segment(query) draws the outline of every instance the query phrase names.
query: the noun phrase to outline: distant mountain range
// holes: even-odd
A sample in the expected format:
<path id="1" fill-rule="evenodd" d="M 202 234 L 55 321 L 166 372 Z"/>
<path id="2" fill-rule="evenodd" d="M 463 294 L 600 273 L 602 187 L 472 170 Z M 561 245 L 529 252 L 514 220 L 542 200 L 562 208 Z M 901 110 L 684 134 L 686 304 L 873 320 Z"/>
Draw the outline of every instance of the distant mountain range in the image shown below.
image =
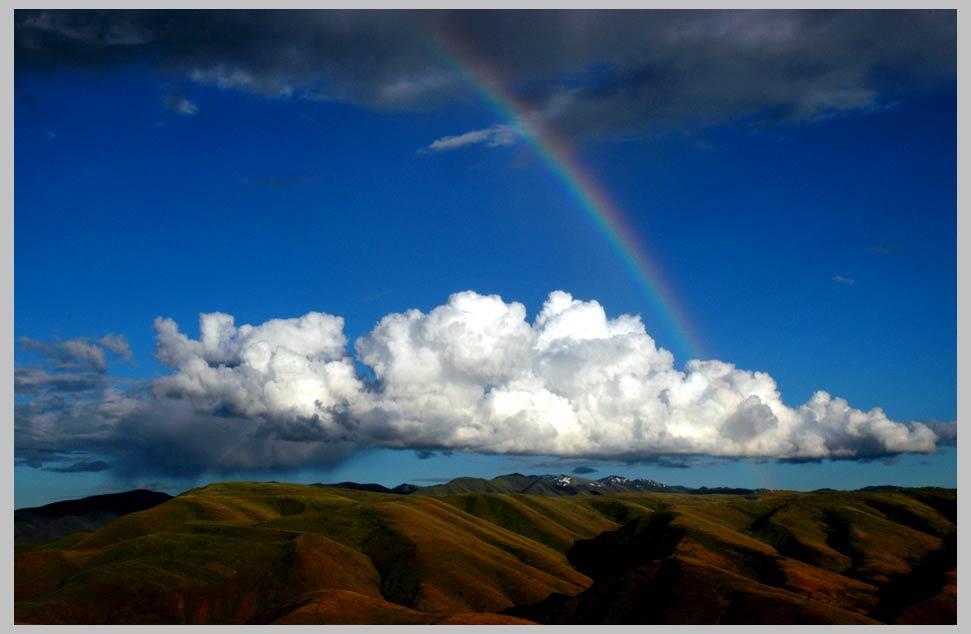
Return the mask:
<path id="1" fill-rule="evenodd" d="M 447 483 L 423 487 L 406 483 L 390 488 L 374 483 L 363 484 L 350 482 L 324 484 L 320 483 L 315 485 L 401 495 L 448 495 L 464 493 L 513 493 L 552 496 L 598 495 L 639 492 L 661 492 L 699 494 L 750 494 L 764 490 L 726 487 L 707 487 L 693 488 L 676 485 L 672 486 L 649 479 L 634 479 L 613 475 L 594 480 L 573 475 L 527 475 L 512 473 L 489 479 L 466 477 L 455 478 Z"/>

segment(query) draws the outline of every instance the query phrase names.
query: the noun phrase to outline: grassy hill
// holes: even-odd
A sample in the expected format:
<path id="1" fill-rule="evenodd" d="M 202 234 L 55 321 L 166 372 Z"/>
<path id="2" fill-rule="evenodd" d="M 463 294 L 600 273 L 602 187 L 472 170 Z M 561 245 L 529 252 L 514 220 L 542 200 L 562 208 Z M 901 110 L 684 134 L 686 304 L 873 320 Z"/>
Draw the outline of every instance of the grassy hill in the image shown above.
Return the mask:
<path id="1" fill-rule="evenodd" d="M 505 491 L 407 495 L 321 486 L 238 482 L 215 484 L 191 490 L 150 509 L 123 516 L 100 530 L 75 534 L 44 546 L 15 547 L 15 620 L 19 623 L 397 623 L 776 623 L 956 622 L 956 490 L 900 489 L 852 492 L 761 492 L 748 495 L 696 495 L 654 492 L 573 496 L 529 495 Z"/>

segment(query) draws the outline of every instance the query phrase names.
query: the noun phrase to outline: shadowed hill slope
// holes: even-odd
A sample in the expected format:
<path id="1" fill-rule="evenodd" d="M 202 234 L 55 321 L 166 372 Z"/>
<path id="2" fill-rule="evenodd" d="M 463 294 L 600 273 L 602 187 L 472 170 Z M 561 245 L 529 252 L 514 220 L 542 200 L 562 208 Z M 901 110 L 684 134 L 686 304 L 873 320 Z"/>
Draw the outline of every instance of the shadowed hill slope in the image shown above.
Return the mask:
<path id="1" fill-rule="evenodd" d="M 956 622 L 956 491 L 935 489 L 901 489 L 853 492 L 763 492 L 746 495 L 703 495 L 648 493 L 556 496 L 474 492 L 432 496 L 277 483 L 221 483 L 195 489 L 147 510 L 126 515 L 99 531 L 17 551 L 15 559 L 15 618 L 18 623 L 524 623 L 783 623 Z"/>
<path id="2" fill-rule="evenodd" d="M 553 595 L 539 604 L 510 609 L 506 612 L 544 623 L 735 623 L 758 624 L 787 623 L 858 623 L 893 622 L 956 623 L 956 527 L 947 508 L 956 507 L 956 491 L 896 489 L 878 492 L 772 493 L 745 496 L 625 495 L 616 499 L 651 506 L 655 512 L 588 540 L 578 540 L 568 552 L 569 562 L 595 581 L 587 590 L 574 596 Z"/>
<path id="3" fill-rule="evenodd" d="M 75 500 L 57 502 L 42 506 L 16 510 L 14 514 L 14 544 L 38 544 L 53 541 L 80 531 L 93 531 L 107 525 L 121 516 L 150 508 L 168 500 L 173 497 L 165 493 L 146 490 L 134 490 L 121 493 L 100 495 Z"/>

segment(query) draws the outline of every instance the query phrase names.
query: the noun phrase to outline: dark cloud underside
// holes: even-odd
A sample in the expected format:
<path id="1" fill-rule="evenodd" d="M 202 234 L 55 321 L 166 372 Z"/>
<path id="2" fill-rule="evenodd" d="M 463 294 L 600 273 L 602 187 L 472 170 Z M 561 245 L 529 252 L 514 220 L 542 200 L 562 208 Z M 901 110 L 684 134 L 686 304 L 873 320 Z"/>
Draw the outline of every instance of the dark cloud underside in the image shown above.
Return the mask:
<path id="1" fill-rule="evenodd" d="M 52 472 L 63 473 L 99 472 L 111 469 L 111 465 L 103 461 L 76 462 L 65 467 L 45 467 L 43 470 Z"/>
<path id="2" fill-rule="evenodd" d="M 410 11 L 21 11 L 16 11 L 15 59 L 18 72 L 148 61 L 162 70 L 204 84 L 269 96 L 340 100 L 385 109 L 427 108 L 476 96 L 455 61 L 474 77 L 483 68 L 493 69 L 492 78 L 530 103 L 533 116 L 575 134 L 608 136 L 636 132 L 658 123 L 715 122 L 738 116 L 753 116 L 766 120 L 799 121 L 875 107 L 908 89 L 956 79 L 956 13 L 952 11 Z"/>

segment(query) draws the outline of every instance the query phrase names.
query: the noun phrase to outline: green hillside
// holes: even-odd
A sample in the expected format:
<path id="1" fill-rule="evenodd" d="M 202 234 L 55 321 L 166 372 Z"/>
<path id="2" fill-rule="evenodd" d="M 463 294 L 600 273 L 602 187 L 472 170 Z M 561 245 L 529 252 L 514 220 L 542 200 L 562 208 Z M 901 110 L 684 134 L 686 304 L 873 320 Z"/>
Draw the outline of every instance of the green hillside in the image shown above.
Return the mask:
<path id="1" fill-rule="evenodd" d="M 308 485 L 232 482 L 196 488 L 150 509 L 126 515 L 96 532 L 75 534 L 47 545 L 15 548 L 15 620 L 19 623 L 224 623 L 648 623 L 897 622 L 954 623 L 956 618 L 956 491 L 936 489 L 804 493 L 762 492 L 749 495 L 696 495 L 667 493 L 561 496 L 476 492 L 441 495 L 402 495 Z"/>

